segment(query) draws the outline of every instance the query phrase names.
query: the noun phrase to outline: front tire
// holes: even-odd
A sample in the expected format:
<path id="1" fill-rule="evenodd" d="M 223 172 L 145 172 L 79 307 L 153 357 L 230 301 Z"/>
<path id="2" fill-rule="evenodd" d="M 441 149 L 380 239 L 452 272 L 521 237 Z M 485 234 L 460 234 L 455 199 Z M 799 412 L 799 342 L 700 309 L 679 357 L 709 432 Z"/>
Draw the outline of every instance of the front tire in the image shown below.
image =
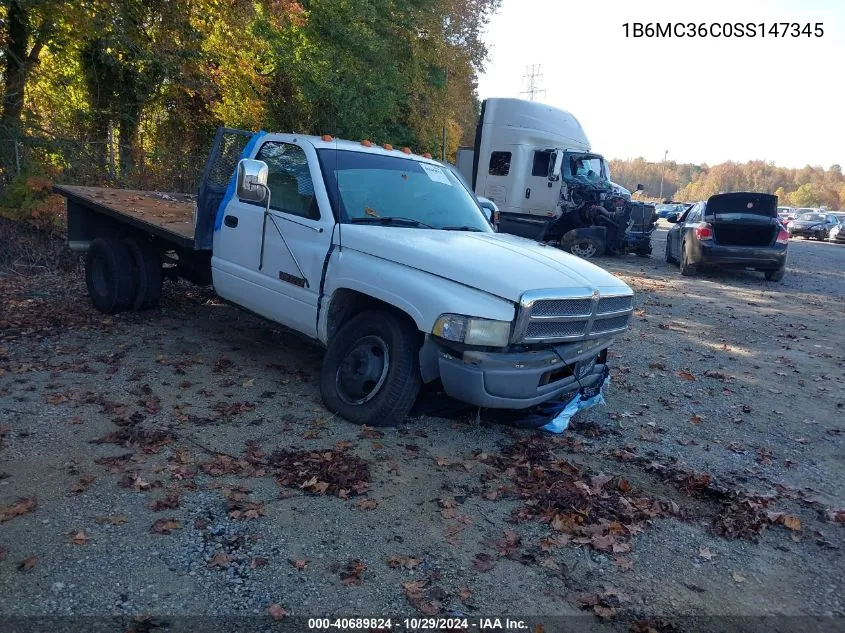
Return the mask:
<path id="1" fill-rule="evenodd" d="M 579 237 L 577 236 L 569 237 L 565 234 L 561 240 L 561 248 L 565 251 L 584 259 L 588 259 L 601 256 L 605 254 L 606 246 L 603 240 L 594 237 L 586 236 Z"/>
<path id="2" fill-rule="evenodd" d="M 419 366 L 419 336 L 417 330 L 409 320 L 386 310 L 371 310 L 353 317 L 338 330 L 329 343 L 321 371 L 321 395 L 326 408 L 352 422 L 374 426 L 393 426 L 401 423 L 409 413 L 420 391 L 421 381 Z"/>
<path id="3" fill-rule="evenodd" d="M 86 255 L 85 266 L 86 283 L 89 295 L 94 306 L 100 311 L 107 314 L 114 314 L 128 308 L 133 301 L 136 282 L 133 266 L 133 258 L 125 244 L 118 240 L 110 238 L 96 238 L 92 242 Z"/>
<path id="4" fill-rule="evenodd" d="M 688 251 L 685 241 L 681 248 L 681 256 L 680 271 L 683 276 L 695 276 L 697 272 L 697 266 L 689 264 Z"/>

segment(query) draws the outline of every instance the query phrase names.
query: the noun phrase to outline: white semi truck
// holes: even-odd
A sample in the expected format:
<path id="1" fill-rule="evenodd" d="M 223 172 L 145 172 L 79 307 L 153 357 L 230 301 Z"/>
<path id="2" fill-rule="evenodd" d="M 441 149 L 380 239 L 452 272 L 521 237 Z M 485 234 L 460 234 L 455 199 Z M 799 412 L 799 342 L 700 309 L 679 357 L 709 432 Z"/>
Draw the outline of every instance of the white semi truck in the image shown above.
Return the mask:
<path id="1" fill-rule="evenodd" d="M 590 143 L 579 121 L 570 113 L 538 102 L 499 98 L 483 101 L 474 148 L 459 148 L 457 156 L 457 166 L 479 196 L 483 196 L 495 202 L 501 214 L 499 230 L 550 243 L 583 257 L 630 251 L 644 256 L 651 253 L 650 234 L 654 227 L 652 207 L 632 202 L 630 191 L 610 181 L 609 165 L 602 156 L 591 151 Z"/>
<path id="2" fill-rule="evenodd" d="M 325 407 L 349 420 L 370 425 L 394 425 L 406 417 L 423 384 L 440 381 L 447 395 L 479 407 L 522 409 L 602 384 L 607 372 L 607 350 L 615 337 L 627 329 L 632 309 L 632 291 L 625 283 L 598 267 L 552 247 L 493 231 L 473 195 L 449 169 L 426 157 L 387 146 L 292 134 L 249 133 L 219 129 L 197 198 L 182 195 L 71 186 L 55 186 L 67 199 L 69 245 L 87 253 L 85 271 L 90 299 L 99 310 L 110 313 L 156 305 L 164 275 L 212 285 L 221 298 L 318 341 L 326 348 L 320 387 Z"/>

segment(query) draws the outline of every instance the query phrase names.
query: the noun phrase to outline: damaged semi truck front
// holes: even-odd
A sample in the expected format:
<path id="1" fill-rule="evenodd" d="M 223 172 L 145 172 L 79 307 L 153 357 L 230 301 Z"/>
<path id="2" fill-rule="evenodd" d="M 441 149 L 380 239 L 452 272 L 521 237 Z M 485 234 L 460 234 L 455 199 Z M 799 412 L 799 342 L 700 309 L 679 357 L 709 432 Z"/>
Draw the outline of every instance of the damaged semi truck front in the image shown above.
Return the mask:
<path id="1" fill-rule="evenodd" d="M 318 341 L 326 348 L 320 387 L 325 407 L 351 421 L 379 426 L 396 424 L 406 417 L 424 384 L 441 383 L 447 395 L 480 408 L 523 409 L 602 385 L 607 375 L 607 351 L 615 337 L 626 330 L 633 309 L 631 288 L 599 267 L 537 242 L 494 232 L 470 191 L 454 174 L 433 160 L 387 146 L 291 134 L 254 134 L 220 129 L 195 205 L 192 197 L 57 185 L 56 190 L 68 198 L 70 247 L 85 252 L 89 294 L 96 308 L 109 313 L 155 306 L 163 277 L 182 277 L 196 283 L 212 283 L 217 294 L 225 300 Z"/>
<path id="2" fill-rule="evenodd" d="M 608 163 L 601 155 L 593 153 L 588 139 L 578 120 L 568 112 L 539 103 L 515 99 L 487 99 L 483 104 L 476 132 L 475 147 L 458 149 L 457 165 L 477 194 L 493 200 L 502 214 L 498 230 L 551 244 L 583 257 L 632 251 L 643 256 L 651 254 L 651 235 L 656 217 L 652 206 L 632 201 L 630 191 L 611 182 Z"/>

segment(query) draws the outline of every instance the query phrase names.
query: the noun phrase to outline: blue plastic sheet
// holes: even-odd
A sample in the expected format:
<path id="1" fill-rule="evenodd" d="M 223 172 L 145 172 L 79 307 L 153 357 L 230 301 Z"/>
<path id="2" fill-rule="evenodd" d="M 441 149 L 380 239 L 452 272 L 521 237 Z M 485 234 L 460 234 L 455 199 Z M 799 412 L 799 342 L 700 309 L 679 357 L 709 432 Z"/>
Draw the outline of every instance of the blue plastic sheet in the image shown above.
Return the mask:
<path id="1" fill-rule="evenodd" d="M 605 378 L 597 394 L 584 399 L 580 393 L 576 394 L 545 426 L 539 427 L 543 430 L 558 434 L 562 433 L 568 428 L 571 418 L 578 412 L 598 405 L 605 404 L 604 392 L 610 381 L 610 377 L 608 374 Z"/>

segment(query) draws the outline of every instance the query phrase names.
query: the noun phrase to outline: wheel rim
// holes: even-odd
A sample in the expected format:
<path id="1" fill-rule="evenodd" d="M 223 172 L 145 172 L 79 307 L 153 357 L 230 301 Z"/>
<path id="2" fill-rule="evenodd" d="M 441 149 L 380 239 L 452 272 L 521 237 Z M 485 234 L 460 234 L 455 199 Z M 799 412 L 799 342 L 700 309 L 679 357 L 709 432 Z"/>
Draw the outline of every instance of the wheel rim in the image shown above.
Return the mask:
<path id="1" fill-rule="evenodd" d="M 584 258 L 588 258 L 594 255 L 597 250 L 594 244 L 590 242 L 579 242 L 572 245 L 572 253 L 580 257 Z"/>
<path id="2" fill-rule="evenodd" d="M 388 374 L 390 358 L 387 344 L 378 336 L 371 335 L 363 338 L 356 342 L 339 364 L 336 374 L 336 389 L 339 396 L 345 403 L 353 405 L 361 405 L 375 397 L 385 383 Z"/>
<path id="3" fill-rule="evenodd" d="M 112 280 L 106 265 L 104 259 L 100 257 L 96 257 L 92 263 L 91 279 L 94 293 L 101 297 L 107 297 Z"/>

